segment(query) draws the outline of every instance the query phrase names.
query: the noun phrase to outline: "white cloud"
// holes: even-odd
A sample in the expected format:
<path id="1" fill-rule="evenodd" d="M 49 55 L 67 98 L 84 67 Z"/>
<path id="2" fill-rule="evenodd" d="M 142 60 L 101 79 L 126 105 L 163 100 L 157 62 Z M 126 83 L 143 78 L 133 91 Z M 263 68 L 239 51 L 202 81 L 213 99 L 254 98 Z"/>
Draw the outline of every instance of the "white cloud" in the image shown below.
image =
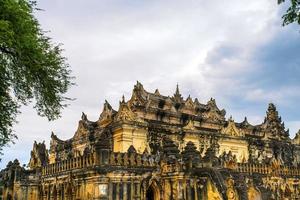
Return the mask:
<path id="1" fill-rule="evenodd" d="M 245 98 L 250 101 L 273 102 L 279 103 L 282 105 L 287 105 L 291 103 L 291 100 L 294 100 L 294 98 L 298 97 L 299 99 L 300 95 L 298 91 L 300 90 L 300 88 L 297 86 L 293 87 L 283 87 L 267 90 L 262 89 L 260 88 L 256 88 L 247 92 Z"/>

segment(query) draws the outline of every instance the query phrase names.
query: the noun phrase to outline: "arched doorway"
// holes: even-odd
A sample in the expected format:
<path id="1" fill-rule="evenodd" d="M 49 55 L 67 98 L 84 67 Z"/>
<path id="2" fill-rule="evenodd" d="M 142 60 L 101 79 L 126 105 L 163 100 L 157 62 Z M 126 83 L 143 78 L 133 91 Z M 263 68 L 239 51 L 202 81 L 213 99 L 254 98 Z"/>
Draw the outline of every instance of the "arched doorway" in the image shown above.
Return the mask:
<path id="1" fill-rule="evenodd" d="M 148 188 L 146 192 L 146 200 L 160 200 L 160 192 L 159 187 L 155 181 L 153 182 L 152 182 L 150 186 Z"/>
<path id="2" fill-rule="evenodd" d="M 146 200 L 155 200 L 154 196 L 155 196 L 154 192 L 152 187 L 149 187 L 146 193 Z"/>

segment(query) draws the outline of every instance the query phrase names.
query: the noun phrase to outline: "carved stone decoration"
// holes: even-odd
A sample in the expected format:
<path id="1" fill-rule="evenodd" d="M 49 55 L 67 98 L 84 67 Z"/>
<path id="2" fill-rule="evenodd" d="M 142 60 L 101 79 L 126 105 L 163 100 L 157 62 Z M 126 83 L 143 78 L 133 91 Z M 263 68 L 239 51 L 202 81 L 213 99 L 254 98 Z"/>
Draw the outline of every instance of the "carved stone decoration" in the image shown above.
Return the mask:
<path id="1" fill-rule="evenodd" d="M 238 194 L 234 187 L 234 180 L 232 178 L 228 178 L 226 181 L 227 191 L 226 190 L 226 195 L 228 200 L 237 200 L 239 199 Z"/>
<path id="2" fill-rule="evenodd" d="M 243 137 L 244 135 L 243 131 L 242 131 L 238 128 L 237 128 L 233 119 L 232 118 L 231 116 L 230 119 L 229 118 L 227 126 L 221 129 L 221 133 L 224 134 L 231 136 L 239 137 Z"/>
<path id="3" fill-rule="evenodd" d="M 158 130 L 150 130 L 152 129 L 148 130 L 147 139 L 149 146 L 151 150 L 151 152 L 149 153 L 155 154 L 159 151 L 161 151 L 162 135 L 160 131 Z"/>
<path id="4" fill-rule="evenodd" d="M 248 180 L 248 187 L 247 194 L 248 200 L 262 200 L 261 194 L 257 188 L 255 186 L 252 179 Z"/>
<path id="5" fill-rule="evenodd" d="M 220 157 L 221 162 L 224 167 L 230 169 L 236 169 L 237 167 L 237 159 L 235 154 L 234 156 L 230 150 L 227 154 L 225 151 L 224 151 L 222 155 Z"/>
<path id="6" fill-rule="evenodd" d="M 207 189 L 207 199 L 210 200 L 221 200 L 223 199 L 221 194 L 219 192 L 216 187 L 211 181 L 209 178 L 206 185 Z"/>
<path id="7" fill-rule="evenodd" d="M 213 166 L 219 166 L 221 161 L 216 155 L 218 154 L 220 145 L 218 143 L 216 140 L 217 139 L 212 138 L 212 141 L 210 145 L 207 149 L 203 158 L 203 161 L 209 163 Z"/>
<path id="8" fill-rule="evenodd" d="M 192 130 L 192 131 L 196 129 L 195 125 L 194 127 L 194 122 L 191 120 L 189 120 L 187 124 L 182 128 L 185 130 Z"/>

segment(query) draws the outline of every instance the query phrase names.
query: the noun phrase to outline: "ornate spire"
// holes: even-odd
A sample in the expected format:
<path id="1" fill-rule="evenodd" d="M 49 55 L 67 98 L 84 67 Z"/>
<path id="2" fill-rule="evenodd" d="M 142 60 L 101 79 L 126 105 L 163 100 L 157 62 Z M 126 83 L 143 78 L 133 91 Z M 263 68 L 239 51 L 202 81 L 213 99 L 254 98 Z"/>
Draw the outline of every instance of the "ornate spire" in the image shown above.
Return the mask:
<path id="1" fill-rule="evenodd" d="M 173 100 L 177 102 L 179 102 L 183 101 L 182 95 L 181 95 L 179 91 L 179 87 L 177 83 L 176 88 L 176 90 L 173 96 Z"/>
<path id="2" fill-rule="evenodd" d="M 200 154 L 199 150 L 198 152 L 196 148 L 196 147 L 193 142 L 189 141 L 186 145 L 183 151 L 182 150 L 183 161 L 186 162 L 190 162 L 190 161 L 195 165 L 199 164 L 201 159 Z"/>
<path id="3" fill-rule="evenodd" d="M 175 95 L 180 95 L 181 97 L 179 90 L 179 86 L 177 82 L 176 86 L 176 90 Z"/>
<path id="4" fill-rule="evenodd" d="M 281 122 L 281 118 L 278 117 L 278 111 L 276 109 L 275 105 L 273 103 L 269 103 L 268 109 L 266 113 L 267 114 L 267 118 L 265 118 L 269 121 L 277 121 L 277 120 Z"/>
<path id="5" fill-rule="evenodd" d="M 163 140 L 163 153 L 166 159 L 167 163 L 168 163 L 172 164 L 176 162 L 176 161 L 179 157 L 179 151 L 177 146 L 170 138 L 166 137 L 164 137 Z"/>
<path id="6" fill-rule="evenodd" d="M 266 115 L 266 117 L 263 126 L 266 135 L 273 138 L 278 138 L 278 139 L 282 138 L 286 138 L 289 136 L 289 132 L 285 130 L 285 126 L 283 122 L 281 121 L 281 117 L 278 116 L 278 112 L 276 109 L 275 105 L 272 103 L 270 103 L 267 110 Z"/>

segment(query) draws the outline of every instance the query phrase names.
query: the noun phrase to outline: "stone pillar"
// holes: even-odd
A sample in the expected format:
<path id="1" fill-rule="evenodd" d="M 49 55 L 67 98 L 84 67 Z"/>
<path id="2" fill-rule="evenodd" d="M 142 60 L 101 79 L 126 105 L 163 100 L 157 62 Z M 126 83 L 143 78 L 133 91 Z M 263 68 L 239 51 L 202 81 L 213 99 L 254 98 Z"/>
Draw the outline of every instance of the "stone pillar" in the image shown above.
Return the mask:
<path id="1" fill-rule="evenodd" d="M 134 183 L 132 179 L 131 181 L 131 198 L 134 199 L 134 191 L 135 193 L 134 188 Z"/>
<path id="2" fill-rule="evenodd" d="M 116 200 L 119 200 L 120 190 L 120 183 L 118 183 L 120 182 L 116 183 L 116 191 L 117 189 L 116 196 Z"/>
<path id="3" fill-rule="evenodd" d="M 195 200 L 198 200 L 198 196 L 197 187 L 197 182 L 195 181 L 194 185 L 193 189 L 194 187 L 194 192 Z"/>
<path id="4" fill-rule="evenodd" d="M 124 181 L 123 186 L 123 200 L 127 200 L 127 183 L 128 182 Z"/>
<path id="5" fill-rule="evenodd" d="M 137 184 L 137 189 L 136 187 L 137 193 L 137 199 L 136 197 L 137 200 L 141 199 L 140 185 L 139 181 Z"/>
<path id="6" fill-rule="evenodd" d="M 192 200 L 191 191 L 191 186 L 190 181 L 188 181 L 187 186 L 186 190 L 187 188 L 187 198 L 188 200 Z"/>
<path id="7" fill-rule="evenodd" d="M 110 179 L 109 183 L 108 194 L 108 198 L 109 200 L 113 200 L 113 184 Z"/>

